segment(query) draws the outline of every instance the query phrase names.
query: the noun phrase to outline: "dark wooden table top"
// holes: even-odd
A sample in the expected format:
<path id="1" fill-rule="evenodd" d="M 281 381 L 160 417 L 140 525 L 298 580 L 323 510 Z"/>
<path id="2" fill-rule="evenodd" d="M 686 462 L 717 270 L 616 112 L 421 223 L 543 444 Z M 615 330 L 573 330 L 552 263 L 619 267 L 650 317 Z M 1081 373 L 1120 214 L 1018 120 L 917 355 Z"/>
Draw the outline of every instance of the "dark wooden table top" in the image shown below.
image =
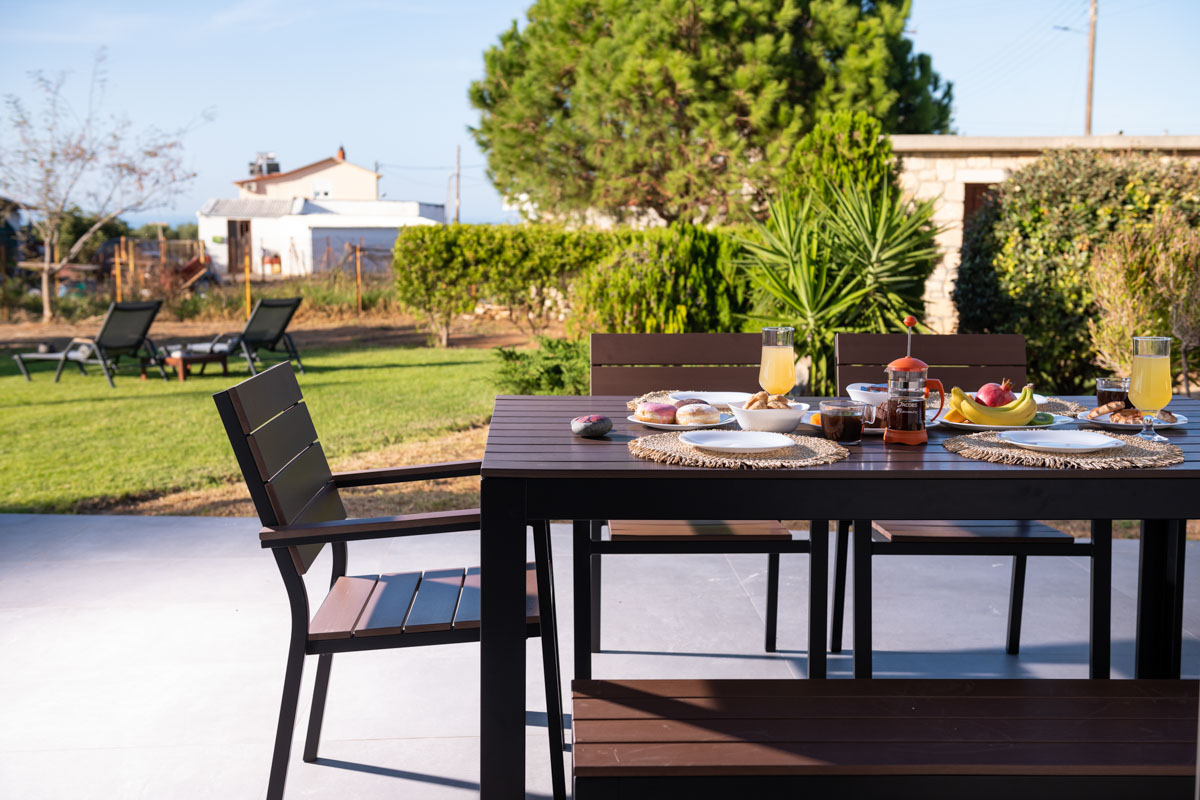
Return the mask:
<path id="1" fill-rule="evenodd" d="M 930 428 L 927 446 L 884 445 L 880 436 L 865 435 L 861 445 L 849 447 L 850 457 L 834 464 L 787 470 L 714 469 L 661 464 L 633 457 L 626 448 L 630 440 L 659 432 L 628 420 L 627 397 L 497 396 L 481 472 L 485 478 L 550 478 L 729 479 L 778 478 L 804 480 L 825 478 L 890 479 L 1028 478 L 1067 479 L 1119 478 L 1123 479 L 1200 478 L 1200 401 L 1176 396 L 1169 408 L 1190 418 L 1186 426 L 1161 432 L 1184 451 L 1185 463 L 1162 468 L 1095 470 L 1035 468 L 971 460 L 943 449 L 945 439 L 969 432 L 942 426 Z M 569 420 L 585 414 L 602 414 L 613 419 L 613 431 L 603 439 L 584 439 L 571 434 Z M 1070 398 L 1090 408 L 1095 404 L 1094 396 Z M 1082 429 L 1082 424 L 1071 423 L 1059 429 Z M 818 399 L 802 398 L 815 409 Z"/>

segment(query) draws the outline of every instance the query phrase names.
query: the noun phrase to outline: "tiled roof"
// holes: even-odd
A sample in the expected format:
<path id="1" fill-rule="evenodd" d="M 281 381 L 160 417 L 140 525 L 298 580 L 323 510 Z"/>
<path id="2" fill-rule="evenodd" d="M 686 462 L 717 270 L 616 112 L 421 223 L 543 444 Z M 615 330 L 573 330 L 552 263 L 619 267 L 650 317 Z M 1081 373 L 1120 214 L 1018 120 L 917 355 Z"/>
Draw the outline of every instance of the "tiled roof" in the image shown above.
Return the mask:
<path id="1" fill-rule="evenodd" d="M 290 214 L 292 203 L 292 199 L 240 198 L 218 198 L 209 201 L 200 212 L 203 216 L 218 217 L 244 218 L 263 217 L 280 217 Z"/>

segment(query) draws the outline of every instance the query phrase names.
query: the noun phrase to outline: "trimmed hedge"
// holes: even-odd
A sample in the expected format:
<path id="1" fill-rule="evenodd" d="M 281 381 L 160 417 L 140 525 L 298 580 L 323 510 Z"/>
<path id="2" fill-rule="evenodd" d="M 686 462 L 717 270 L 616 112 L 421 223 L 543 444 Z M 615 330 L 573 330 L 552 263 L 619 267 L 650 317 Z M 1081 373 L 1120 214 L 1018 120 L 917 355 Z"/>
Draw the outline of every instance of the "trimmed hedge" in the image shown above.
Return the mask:
<path id="1" fill-rule="evenodd" d="M 954 294 L 961 332 L 1022 333 L 1026 338 L 1029 375 L 1041 392 L 1084 393 L 1090 389 L 1099 370 L 1086 323 L 1098 313 L 1089 284 L 1089 265 L 1092 253 L 1110 233 L 1147 225 L 1160 209 L 1175 208 L 1194 225 L 1200 222 L 1200 165 L 1137 154 L 1112 154 L 1094 151 L 1051 150 L 998 186 L 966 226 L 959 274 Z"/>

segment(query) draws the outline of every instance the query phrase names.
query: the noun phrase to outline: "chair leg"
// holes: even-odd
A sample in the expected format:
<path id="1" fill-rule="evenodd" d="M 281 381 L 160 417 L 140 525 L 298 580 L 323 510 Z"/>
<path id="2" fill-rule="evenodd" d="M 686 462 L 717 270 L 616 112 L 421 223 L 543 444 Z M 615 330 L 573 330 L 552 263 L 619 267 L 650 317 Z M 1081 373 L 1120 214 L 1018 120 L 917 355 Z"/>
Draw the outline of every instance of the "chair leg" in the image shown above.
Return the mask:
<path id="1" fill-rule="evenodd" d="M 1008 654 L 1014 655 L 1019 654 L 1021 624 L 1022 620 L 1024 587 L 1025 583 L 1027 555 L 1015 555 L 1013 561 L 1010 594 L 1009 621 L 1006 648 Z"/>
<path id="2" fill-rule="evenodd" d="M 19 370 L 22 375 L 27 381 L 31 382 L 31 378 L 24 362 L 20 355 L 14 355 L 14 359 L 18 365 Z"/>
<path id="3" fill-rule="evenodd" d="M 834 653 L 842 653 L 842 644 L 845 613 L 845 600 L 850 521 L 839 519 L 834 564 L 834 581 L 830 633 L 830 651 Z"/>
<path id="4" fill-rule="evenodd" d="M 590 632 L 590 648 L 593 653 L 601 653 L 601 630 L 602 556 L 597 553 L 590 553 L 589 566 L 591 579 Z M 590 530 L 590 541 L 597 541 L 601 539 L 604 522 L 600 520 L 592 520 Z"/>
<path id="5" fill-rule="evenodd" d="M 68 359 L 67 358 L 70 348 L 68 347 L 63 353 L 58 363 L 55 373 L 54 381 L 55 383 L 59 382 L 62 372 Z"/>
<path id="6" fill-rule="evenodd" d="M 305 370 L 301 361 L 298 351 L 295 346 L 290 334 L 284 333 L 284 340 L 290 355 L 295 361 L 298 369 L 301 374 L 305 374 Z"/>
<path id="7" fill-rule="evenodd" d="M 553 568 L 549 521 L 534 522 L 535 559 L 537 574 L 541 640 L 552 780 L 554 800 L 566 800 L 564 756 L 565 751 L 561 679 L 559 660 L 556 613 L 553 582 Z"/>
<path id="8" fill-rule="evenodd" d="M 267 793 L 266 800 L 282 800 L 283 796 L 298 703 L 304 658 L 304 640 L 293 635 L 289 651 L 282 696 Z"/>
<path id="9" fill-rule="evenodd" d="M 765 622 L 765 652 L 776 652 L 778 604 L 779 582 L 779 573 L 780 553 L 769 553 L 768 559 L 767 594 Z"/>
<path id="10" fill-rule="evenodd" d="M 1093 520 L 1091 524 L 1091 585 L 1090 658 L 1089 674 L 1092 679 L 1107 679 L 1111 677 L 1110 663 L 1111 659 L 1112 520 Z"/>
<path id="11" fill-rule="evenodd" d="M 250 349 L 246 342 L 242 341 L 241 346 L 244 356 L 247 360 L 249 371 L 252 377 L 257 375 L 257 371 L 255 365 L 255 361 L 256 353 Z"/>
<path id="12" fill-rule="evenodd" d="M 326 653 L 319 656 L 309 721 L 303 755 L 303 761 L 311 763 L 317 760 L 318 754 L 319 741 L 326 701 L 333 654 Z"/>

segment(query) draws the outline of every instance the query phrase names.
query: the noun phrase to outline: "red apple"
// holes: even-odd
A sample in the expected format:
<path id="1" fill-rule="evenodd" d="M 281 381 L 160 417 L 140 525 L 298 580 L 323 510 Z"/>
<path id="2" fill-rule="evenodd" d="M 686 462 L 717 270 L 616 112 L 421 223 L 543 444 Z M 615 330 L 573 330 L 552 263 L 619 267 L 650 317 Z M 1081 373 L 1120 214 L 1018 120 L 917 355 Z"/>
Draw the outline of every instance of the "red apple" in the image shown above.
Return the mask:
<path id="1" fill-rule="evenodd" d="M 989 407 L 998 407 L 1006 405 L 1014 401 L 1016 397 L 1012 390 L 1011 382 L 1006 377 L 1001 384 L 991 383 L 984 384 L 976 393 L 975 398 L 979 403 Z"/>

